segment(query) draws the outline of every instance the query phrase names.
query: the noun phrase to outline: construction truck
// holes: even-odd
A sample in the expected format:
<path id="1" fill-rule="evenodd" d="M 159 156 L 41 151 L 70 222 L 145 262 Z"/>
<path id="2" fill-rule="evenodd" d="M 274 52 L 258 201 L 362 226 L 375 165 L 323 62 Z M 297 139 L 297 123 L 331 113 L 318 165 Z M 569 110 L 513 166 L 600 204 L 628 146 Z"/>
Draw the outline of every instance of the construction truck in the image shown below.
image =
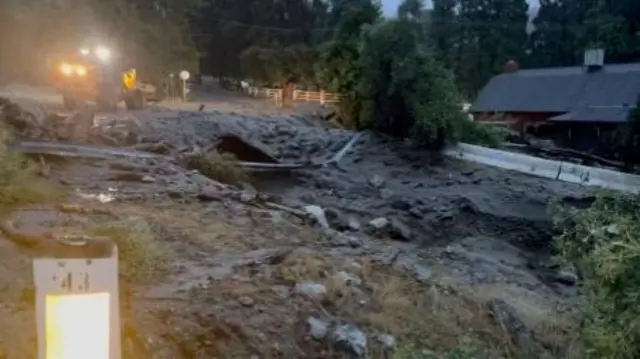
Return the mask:
<path id="1" fill-rule="evenodd" d="M 119 103 L 124 101 L 126 108 L 130 110 L 142 109 L 147 101 L 154 98 L 156 90 L 154 86 L 140 83 L 137 78 L 136 69 L 122 66 L 120 58 L 116 60 L 110 50 L 104 46 L 96 46 L 92 48 L 82 48 L 57 57 L 53 71 L 53 84 L 57 92 L 61 94 L 65 108 L 71 110 L 87 102 L 95 102 L 101 110 L 113 110 L 117 108 Z"/>

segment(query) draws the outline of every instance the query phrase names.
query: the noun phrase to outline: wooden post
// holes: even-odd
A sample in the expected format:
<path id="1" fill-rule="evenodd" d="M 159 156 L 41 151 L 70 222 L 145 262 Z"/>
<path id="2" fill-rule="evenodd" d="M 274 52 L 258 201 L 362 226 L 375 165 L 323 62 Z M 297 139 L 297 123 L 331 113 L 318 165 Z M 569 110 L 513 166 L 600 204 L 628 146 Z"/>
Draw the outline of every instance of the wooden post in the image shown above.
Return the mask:
<path id="1" fill-rule="evenodd" d="M 320 102 L 321 104 L 325 104 L 325 94 L 323 90 L 321 90 L 320 93 Z"/>
<path id="2" fill-rule="evenodd" d="M 283 92 L 285 92 L 281 89 L 279 89 L 274 95 L 276 106 L 281 107 L 283 106 Z"/>

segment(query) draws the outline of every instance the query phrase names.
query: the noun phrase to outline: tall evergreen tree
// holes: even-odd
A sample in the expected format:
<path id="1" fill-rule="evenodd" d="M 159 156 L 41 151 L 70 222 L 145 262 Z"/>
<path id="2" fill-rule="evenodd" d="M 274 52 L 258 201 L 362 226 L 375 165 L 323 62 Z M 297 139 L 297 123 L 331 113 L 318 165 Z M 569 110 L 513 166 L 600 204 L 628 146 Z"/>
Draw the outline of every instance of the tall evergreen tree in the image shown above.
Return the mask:
<path id="1" fill-rule="evenodd" d="M 429 23 L 429 35 L 436 51 L 436 58 L 440 61 L 447 67 L 453 69 L 458 68 L 459 60 L 456 49 L 463 41 L 461 32 L 457 31 L 460 27 L 457 21 L 457 17 L 455 9 L 458 4 L 459 0 L 433 0 L 433 9 Z"/>
<path id="2" fill-rule="evenodd" d="M 398 9 L 397 14 L 400 19 L 407 20 L 420 21 L 422 17 L 422 13 L 424 9 L 424 0 L 403 0 L 403 2 L 399 5 Z"/>
<path id="3" fill-rule="evenodd" d="M 530 64 L 536 67 L 563 66 L 575 65 L 579 60 L 581 51 L 581 39 L 588 8 L 585 1 L 565 0 L 540 0 L 540 9 L 534 22 L 535 30 L 531 36 L 532 50 Z"/>
<path id="4" fill-rule="evenodd" d="M 632 0 L 597 0 L 593 1 L 559 0 L 541 0 L 541 6 L 537 17 L 534 22 L 535 30 L 531 36 L 531 43 L 532 53 L 529 59 L 530 66 L 565 66 L 581 64 L 583 51 L 587 48 L 592 47 L 599 47 L 604 49 L 606 53 L 605 61 L 614 63 L 634 61 L 640 59 L 640 2 Z"/>
<path id="5" fill-rule="evenodd" d="M 460 46 L 462 64 L 459 71 L 460 79 L 459 83 L 463 88 L 464 93 L 471 97 L 480 89 L 493 74 L 500 72 L 505 61 L 512 59 L 519 59 L 523 57 L 527 40 L 528 6 L 526 0 L 468 0 L 461 3 L 459 17 L 463 41 Z"/>

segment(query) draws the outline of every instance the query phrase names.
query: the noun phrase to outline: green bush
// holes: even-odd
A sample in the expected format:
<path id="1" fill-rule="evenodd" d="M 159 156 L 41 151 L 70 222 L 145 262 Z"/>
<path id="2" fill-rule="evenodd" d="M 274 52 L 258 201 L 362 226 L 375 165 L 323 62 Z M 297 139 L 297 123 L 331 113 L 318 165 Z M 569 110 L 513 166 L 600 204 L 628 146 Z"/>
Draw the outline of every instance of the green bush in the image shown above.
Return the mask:
<path id="1" fill-rule="evenodd" d="M 36 164 L 20 154 L 8 148 L 7 143 L 10 137 L 10 133 L 7 129 L 0 127 L 0 206 L 2 209 L 14 207 L 18 205 L 53 201 L 61 197 L 63 193 L 60 189 L 48 183 L 40 183 L 38 176 L 38 168 Z"/>
<path id="2" fill-rule="evenodd" d="M 186 158 L 185 164 L 187 168 L 198 171 L 205 176 L 217 181 L 228 184 L 235 185 L 245 182 L 249 179 L 249 175 L 243 168 L 238 166 L 236 157 L 230 153 L 222 153 L 214 152 L 212 153 L 206 153 L 191 155 Z"/>
<path id="3" fill-rule="evenodd" d="M 581 334 L 585 347 L 584 358 L 632 359 L 640 356 L 640 197 L 603 192 L 590 208 L 581 210 L 563 207 L 556 207 L 554 218 L 557 226 L 563 233 L 556 238 L 557 248 L 562 259 L 578 266 L 583 278 L 582 286 L 586 300 L 586 304 Z"/>
<path id="4" fill-rule="evenodd" d="M 503 127 L 475 122 L 476 121 L 465 121 L 460 125 L 459 139 L 461 142 L 496 148 L 502 145 L 509 131 Z"/>

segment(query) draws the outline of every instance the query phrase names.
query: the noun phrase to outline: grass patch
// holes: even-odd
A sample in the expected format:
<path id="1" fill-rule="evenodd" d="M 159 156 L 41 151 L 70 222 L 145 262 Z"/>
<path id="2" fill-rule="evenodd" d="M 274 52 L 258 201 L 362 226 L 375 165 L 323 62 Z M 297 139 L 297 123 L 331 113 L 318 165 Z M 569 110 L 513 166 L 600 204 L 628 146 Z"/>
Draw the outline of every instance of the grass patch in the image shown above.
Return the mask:
<path id="1" fill-rule="evenodd" d="M 602 192 L 590 208 L 581 210 L 568 207 L 555 207 L 554 218 L 557 228 L 563 233 L 555 239 L 560 259 L 576 265 L 582 274 L 582 289 L 585 299 L 584 317 L 579 332 L 584 348 L 581 358 L 596 358 L 619 359 L 636 358 L 640 352 L 640 308 L 638 304 L 640 300 L 640 195 L 623 195 L 611 192 Z"/>
<path id="2" fill-rule="evenodd" d="M 368 310 L 356 314 L 355 320 L 370 333 L 388 333 L 394 335 L 400 344 L 396 350 L 393 359 L 516 359 L 530 358 L 526 352 L 526 348 L 517 348 L 512 342 L 508 333 L 492 320 L 487 303 L 491 299 L 500 299 L 504 296 L 513 297 L 512 293 L 508 291 L 503 295 L 492 290 L 466 286 L 444 277 L 439 279 L 429 286 L 417 283 L 414 279 L 395 275 L 375 267 L 364 270 L 365 283 L 369 284 L 373 300 L 368 306 Z M 573 339 L 565 330 L 573 327 L 574 322 L 557 315 L 552 304 L 548 312 L 538 312 L 538 306 L 546 308 L 548 304 L 517 297 L 511 301 L 522 301 L 518 307 L 514 305 L 525 324 L 535 332 L 536 338 L 551 349 L 550 356 L 557 358 L 569 358 L 564 354 L 569 348 Z M 521 313 L 518 309 L 533 311 L 533 313 Z M 548 331 L 547 335 L 541 335 L 543 331 Z M 525 320 L 526 314 L 530 320 Z"/>
<path id="3" fill-rule="evenodd" d="M 134 218 L 107 224 L 92 228 L 89 232 L 93 235 L 107 237 L 113 240 L 118 245 L 119 263 L 119 270 L 121 274 L 134 283 L 143 284 L 147 283 L 166 272 L 167 262 L 167 254 L 158 243 L 147 222 L 141 219 Z"/>
<path id="4" fill-rule="evenodd" d="M 458 346 L 452 349 L 439 352 L 435 352 L 428 350 L 421 350 L 417 349 L 412 345 L 408 345 L 402 346 L 395 351 L 392 359 L 474 359 L 478 358 L 477 354 L 478 352 L 474 343 L 469 339 L 462 339 Z"/>
<path id="5" fill-rule="evenodd" d="M 232 153 L 222 153 L 214 152 L 209 153 L 196 154 L 188 156 L 185 161 L 185 164 L 188 169 L 196 170 L 205 176 L 214 180 L 227 184 L 236 185 L 249 180 L 249 173 L 237 164 L 238 160 Z"/>
<path id="6" fill-rule="evenodd" d="M 61 199 L 64 194 L 62 190 L 50 182 L 38 177 L 38 165 L 24 156 L 8 148 L 7 143 L 10 138 L 10 132 L 5 128 L 0 128 L 0 210 L 9 210 L 21 205 L 37 203 L 48 203 Z"/>
<path id="7" fill-rule="evenodd" d="M 501 342 L 503 333 L 496 333 L 497 329 L 488 316 L 484 301 L 475 302 L 456 293 L 447 291 L 435 286 L 427 287 L 417 283 L 412 279 L 373 271 L 367 280 L 373 291 L 373 308 L 360 320 L 375 332 L 391 333 L 408 347 L 399 350 L 398 358 L 435 358 L 424 353 L 446 353 L 459 347 L 461 339 L 469 337 L 481 343 L 488 351 L 493 343 Z"/>
<path id="8" fill-rule="evenodd" d="M 284 262 L 279 265 L 278 270 L 279 277 L 285 282 L 294 284 L 295 283 L 307 281 L 321 281 L 327 265 L 321 255 L 306 253 L 294 252 L 286 258 Z"/>

